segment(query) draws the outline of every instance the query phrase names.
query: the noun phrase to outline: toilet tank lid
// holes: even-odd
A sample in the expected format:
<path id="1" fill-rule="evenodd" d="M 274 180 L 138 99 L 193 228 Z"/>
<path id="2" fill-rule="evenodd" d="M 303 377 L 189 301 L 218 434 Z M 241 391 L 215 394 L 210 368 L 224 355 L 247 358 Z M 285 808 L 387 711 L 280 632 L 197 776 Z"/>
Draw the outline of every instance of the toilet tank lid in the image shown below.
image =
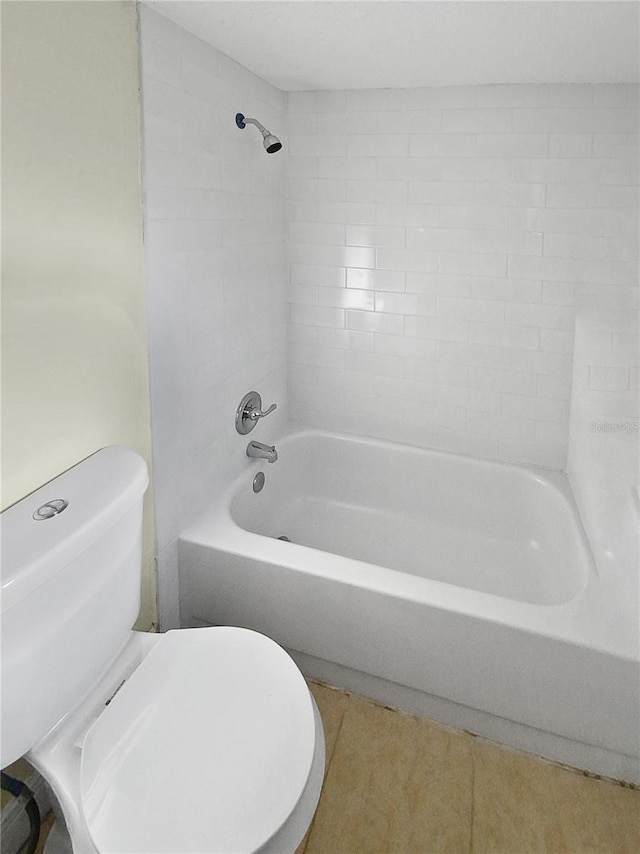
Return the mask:
<path id="1" fill-rule="evenodd" d="M 100 537 L 143 496 L 149 481 L 146 462 L 139 454 L 125 447 L 116 445 L 103 448 L 77 464 L 5 510 L 0 517 L 1 571 L 1 613 L 5 613 L 19 603 L 52 578 Z M 35 520 L 32 514 L 44 505 L 61 500 L 69 503 L 63 511 L 42 520 Z"/>

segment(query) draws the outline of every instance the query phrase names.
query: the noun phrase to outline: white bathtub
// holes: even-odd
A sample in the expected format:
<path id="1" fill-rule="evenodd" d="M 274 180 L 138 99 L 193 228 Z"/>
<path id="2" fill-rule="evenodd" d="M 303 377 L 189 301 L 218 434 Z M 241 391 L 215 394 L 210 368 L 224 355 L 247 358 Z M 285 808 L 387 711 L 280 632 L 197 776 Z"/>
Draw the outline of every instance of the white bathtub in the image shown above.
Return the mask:
<path id="1" fill-rule="evenodd" d="M 248 461 L 246 472 L 203 518 L 182 536 L 179 543 L 181 625 L 234 624 L 261 630 L 289 648 L 307 673 L 382 700 L 596 772 L 640 782 L 639 718 L 638 603 L 635 567 L 614 581 L 598 577 L 565 475 L 418 449 L 368 439 L 307 431 L 287 436 L 277 444 L 280 459 L 274 465 Z M 255 495 L 251 482 L 260 469 L 267 475 L 264 489 Z"/>

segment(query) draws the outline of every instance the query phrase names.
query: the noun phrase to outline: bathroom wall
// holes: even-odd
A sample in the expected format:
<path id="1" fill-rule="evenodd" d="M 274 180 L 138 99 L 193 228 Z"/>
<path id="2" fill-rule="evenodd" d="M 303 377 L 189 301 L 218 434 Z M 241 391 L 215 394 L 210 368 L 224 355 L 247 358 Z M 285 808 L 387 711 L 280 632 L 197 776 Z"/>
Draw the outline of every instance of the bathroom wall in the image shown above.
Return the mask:
<path id="1" fill-rule="evenodd" d="M 159 609 L 162 628 L 177 625 L 177 535 L 206 507 L 239 471 L 246 470 L 250 482 L 255 470 L 266 465 L 245 458 L 248 437 L 235 433 L 234 416 L 241 397 L 250 390 L 261 392 L 264 407 L 276 401 L 279 408 L 252 431 L 250 439 L 271 443 L 277 438 L 286 417 L 286 311 L 283 192 L 285 152 L 268 156 L 264 150 L 261 136 L 253 126 L 239 131 L 234 120 L 237 112 L 256 117 L 286 144 L 284 133 L 284 95 L 215 49 L 149 9 L 140 6 L 141 38 L 146 250 L 151 366 L 153 449 L 159 570 Z"/>
<path id="2" fill-rule="evenodd" d="M 620 85 L 499 85 L 493 86 L 288 93 L 287 213 L 290 269 L 289 396 L 291 417 L 303 423 L 502 460 L 565 468 L 567 458 L 576 286 L 587 292 L 616 289 L 622 293 L 637 281 L 637 158 L 619 154 L 637 141 L 637 88 Z"/>
<path id="3" fill-rule="evenodd" d="M 149 395 L 144 286 L 140 174 L 137 26 L 135 3 L 2 2 L 2 160 L 3 230 L 2 507 L 8 506 L 106 444 L 126 444 L 150 460 Z M 151 496 L 147 494 L 143 597 L 139 626 L 147 629 L 155 617 L 155 583 Z"/>

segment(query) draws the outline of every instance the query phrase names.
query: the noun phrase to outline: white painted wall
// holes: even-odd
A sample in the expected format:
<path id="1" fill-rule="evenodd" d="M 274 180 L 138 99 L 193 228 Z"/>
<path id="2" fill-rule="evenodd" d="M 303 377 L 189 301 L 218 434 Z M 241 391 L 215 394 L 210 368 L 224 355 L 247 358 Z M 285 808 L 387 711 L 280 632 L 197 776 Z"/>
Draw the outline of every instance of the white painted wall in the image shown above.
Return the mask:
<path id="1" fill-rule="evenodd" d="M 291 418 L 305 424 L 359 433 L 495 459 L 564 468 L 566 464 L 572 368 L 575 287 L 626 294 L 637 278 L 637 87 L 622 85 L 520 85 L 288 93 L 287 209 L 290 271 L 289 377 Z"/>
<path id="2" fill-rule="evenodd" d="M 144 6 L 140 8 L 141 34 L 146 252 L 151 371 L 153 451 L 159 570 L 159 615 L 162 628 L 177 625 L 177 533 L 244 467 L 252 467 L 244 455 L 248 438 L 235 433 L 234 414 L 241 397 L 250 389 L 261 392 L 265 406 L 275 401 L 279 409 L 252 432 L 250 437 L 267 443 L 275 439 L 286 416 L 286 334 L 283 187 L 284 155 L 266 155 L 260 134 L 252 126 L 240 131 L 235 124 L 236 112 L 256 117 L 284 141 L 284 95 L 211 47 Z"/>

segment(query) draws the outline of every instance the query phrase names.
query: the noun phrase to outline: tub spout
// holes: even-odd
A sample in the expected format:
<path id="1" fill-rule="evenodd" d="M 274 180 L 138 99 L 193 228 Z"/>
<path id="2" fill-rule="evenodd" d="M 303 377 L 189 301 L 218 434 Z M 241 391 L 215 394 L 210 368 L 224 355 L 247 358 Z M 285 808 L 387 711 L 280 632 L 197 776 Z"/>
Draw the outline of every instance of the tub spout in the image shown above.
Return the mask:
<path id="1" fill-rule="evenodd" d="M 275 446 L 270 446 L 256 441 L 252 441 L 247 444 L 246 455 L 252 458 L 266 459 L 270 463 L 277 462 L 278 456 Z"/>

